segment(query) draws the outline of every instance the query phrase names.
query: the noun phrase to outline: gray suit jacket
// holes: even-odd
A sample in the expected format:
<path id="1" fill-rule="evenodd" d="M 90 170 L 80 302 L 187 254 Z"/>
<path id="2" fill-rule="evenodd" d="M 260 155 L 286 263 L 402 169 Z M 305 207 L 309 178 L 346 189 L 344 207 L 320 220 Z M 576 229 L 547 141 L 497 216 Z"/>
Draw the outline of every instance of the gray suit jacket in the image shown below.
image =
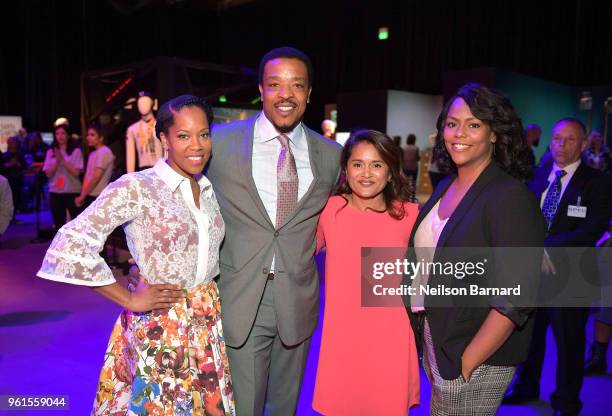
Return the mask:
<path id="1" fill-rule="evenodd" d="M 226 226 L 226 236 L 220 252 L 220 277 L 218 283 L 221 298 L 225 341 L 229 346 L 238 347 L 244 344 L 253 325 L 266 282 L 273 256 L 275 256 L 274 298 L 279 334 L 284 344 L 295 345 L 310 337 L 317 324 L 319 304 L 319 277 L 314 259 L 316 228 L 319 216 L 337 180 L 339 169 L 340 146 L 305 127 L 310 162 L 314 178 L 306 194 L 299 200 L 296 210 L 275 230 L 258 193 L 252 175 L 252 148 L 255 118 L 223 125 L 213 126 L 213 152 L 207 174 L 213 185 Z"/>

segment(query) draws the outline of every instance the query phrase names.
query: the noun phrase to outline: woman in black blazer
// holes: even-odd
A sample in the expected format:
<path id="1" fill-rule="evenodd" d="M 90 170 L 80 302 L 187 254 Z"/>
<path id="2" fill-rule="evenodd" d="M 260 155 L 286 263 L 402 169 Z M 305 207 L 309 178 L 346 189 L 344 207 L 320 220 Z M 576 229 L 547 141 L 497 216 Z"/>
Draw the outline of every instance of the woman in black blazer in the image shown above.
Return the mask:
<path id="1" fill-rule="evenodd" d="M 466 84 L 450 99 L 439 116 L 435 150 L 455 173 L 441 182 L 421 211 L 411 235 L 411 247 L 436 247 L 432 261 L 445 263 L 486 256 L 489 261 L 479 282 L 495 282 L 499 288 L 510 281 L 522 283 L 522 294 L 487 298 L 477 306 L 468 303 L 476 298 L 442 297 L 427 293 L 419 306 L 412 297 L 409 312 L 414 332 L 422 335 L 426 371 L 432 384 L 431 415 L 446 415 L 495 414 L 515 370 L 515 365 L 525 359 L 532 331 L 532 308 L 538 283 L 545 224 L 537 202 L 524 183 L 530 173 L 528 150 L 524 143 L 521 122 L 508 99 L 500 93 L 478 84 Z M 421 277 L 412 283 L 419 282 L 429 288 L 443 284 L 450 287 L 466 287 L 475 281 L 433 272 L 430 276 Z M 415 252 L 409 249 L 409 257 L 416 261 Z"/>

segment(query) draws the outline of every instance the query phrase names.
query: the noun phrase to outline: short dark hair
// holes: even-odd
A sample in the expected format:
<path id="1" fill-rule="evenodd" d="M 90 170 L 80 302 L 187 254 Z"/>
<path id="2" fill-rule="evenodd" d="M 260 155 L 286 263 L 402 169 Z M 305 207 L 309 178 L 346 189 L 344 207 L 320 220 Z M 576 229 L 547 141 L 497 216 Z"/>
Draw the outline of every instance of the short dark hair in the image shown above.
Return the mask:
<path id="1" fill-rule="evenodd" d="M 603 135 L 602 130 L 599 128 L 593 128 L 589 133 L 589 135 L 596 133 L 600 135 Z"/>
<path id="2" fill-rule="evenodd" d="M 210 127 L 212 125 L 214 118 L 211 106 L 206 101 L 204 98 L 191 95 L 180 95 L 165 102 L 158 111 L 155 127 L 155 132 L 158 138 L 162 132 L 167 136 L 169 128 L 174 124 L 174 115 L 185 107 L 196 107 L 201 109 L 205 113 Z"/>
<path id="3" fill-rule="evenodd" d="M 342 149 L 340 161 L 341 174 L 334 193 L 341 196 L 352 193 L 347 181 L 346 176 L 348 162 L 355 146 L 361 143 L 367 143 L 373 145 L 380 155 L 382 159 L 389 168 L 391 179 L 384 189 L 383 194 L 387 212 L 394 218 L 400 220 L 404 217 L 405 213 L 403 204 L 397 204 L 397 202 L 409 202 L 412 197 L 409 179 L 403 172 L 401 167 L 402 159 L 401 150 L 390 137 L 381 132 L 374 130 L 358 130 L 352 133 Z"/>
<path id="4" fill-rule="evenodd" d="M 97 132 L 98 135 L 103 136 L 103 133 L 101 125 L 97 121 L 93 121 L 89 123 L 87 127 L 87 130 L 92 129 Z"/>
<path id="5" fill-rule="evenodd" d="M 464 100 L 473 115 L 490 127 L 496 138 L 493 160 L 504 171 L 518 180 L 525 181 L 531 176 L 532 168 L 529 157 L 529 150 L 525 143 L 523 126 L 510 100 L 502 93 L 478 83 L 468 83 L 460 88 L 457 92 L 445 105 L 437 120 L 437 134 L 434 149 L 434 159 L 438 160 L 438 165 L 444 170 L 456 171 L 456 167 L 445 146 L 443 135 L 448 113 L 454 101 L 460 98 Z"/>
<path id="6" fill-rule="evenodd" d="M 259 66 L 259 85 L 263 82 L 264 69 L 267 62 L 278 58 L 297 59 L 303 62 L 307 69 L 308 81 L 308 87 L 312 86 L 313 78 L 313 70 L 311 61 L 305 53 L 293 47 L 280 47 L 271 50 L 264 55 L 261 60 Z"/>
<path id="7" fill-rule="evenodd" d="M 537 124 L 533 123 L 531 123 L 527 125 L 525 129 L 526 131 L 531 130 L 537 130 L 541 131 L 541 127 Z"/>
<path id="8" fill-rule="evenodd" d="M 412 145 L 416 143 L 416 138 L 415 134 L 412 134 L 412 133 L 407 136 L 407 144 Z"/>
<path id="9" fill-rule="evenodd" d="M 586 127 L 583 122 L 576 118 L 572 117 L 564 117 L 555 122 L 552 128 L 553 129 L 558 125 L 561 123 L 573 123 L 579 126 L 580 129 L 583 135 L 583 139 L 587 139 L 587 131 Z"/>

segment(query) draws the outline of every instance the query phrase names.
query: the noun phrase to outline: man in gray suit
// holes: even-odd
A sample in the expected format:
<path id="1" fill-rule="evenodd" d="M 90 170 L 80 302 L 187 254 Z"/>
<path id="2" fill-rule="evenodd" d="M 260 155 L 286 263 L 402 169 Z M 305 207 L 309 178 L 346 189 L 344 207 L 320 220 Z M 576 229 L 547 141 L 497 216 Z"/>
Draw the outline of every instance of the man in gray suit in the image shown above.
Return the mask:
<path id="1" fill-rule="evenodd" d="M 226 226 L 226 234 L 220 255 L 221 274 L 218 284 L 221 296 L 224 332 L 232 374 L 238 416 L 269 414 L 287 416 L 295 413 L 311 337 L 317 323 L 319 304 L 319 278 L 314 258 L 316 228 L 319 216 L 337 180 L 339 169 L 340 146 L 309 129 L 301 122 L 311 93 L 312 70 L 310 60 L 300 50 L 284 47 L 269 51 L 261 60 L 259 70 L 259 87 L 264 110 L 255 118 L 217 126 L 213 130 L 213 154 L 207 174 L 213 184 Z"/>

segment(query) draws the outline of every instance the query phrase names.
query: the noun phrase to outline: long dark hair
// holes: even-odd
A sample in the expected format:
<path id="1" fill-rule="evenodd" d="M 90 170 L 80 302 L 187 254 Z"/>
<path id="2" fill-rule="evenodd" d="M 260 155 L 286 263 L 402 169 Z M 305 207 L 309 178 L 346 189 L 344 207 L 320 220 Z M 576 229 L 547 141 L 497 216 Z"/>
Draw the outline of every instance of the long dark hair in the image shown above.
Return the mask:
<path id="1" fill-rule="evenodd" d="M 496 137 L 493 158 L 500 168 L 518 180 L 527 181 L 531 175 L 532 168 L 529 158 L 529 150 L 523 138 L 524 132 L 522 124 L 510 100 L 500 92 L 477 83 L 468 83 L 460 88 L 457 92 L 446 104 L 439 116 L 437 122 L 437 133 L 434 151 L 434 158 L 438 160 L 438 165 L 445 169 L 456 173 L 457 169 L 444 144 L 443 132 L 449 110 L 454 101 L 459 98 L 463 99 L 474 116 L 489 126 Z"/>
<path id="2" fill-rule="evenodd" d="M 410 182 L 403 172 L 401 166 L 402 160 L 400 148 L 396 145 L 390 137 L 378 131 L 361 129 L 353 132 L 345 144 L 342 151 L 340 163 L 341 169 L 341 174 L 333 195 L 342 195 L 353 194 L 346 179 L 347 166 L 354 147 L 361 143 L 367 143 L 373 145 L 386 165 L 388 166 L 391 178 L 383 190 L 383 197 L 385 202 L 386 210 L 393 218 L 400 220 L 404 217 L 405 213 L 403 202 L 407 202 L 411 200 Z"/>
<path id="3" fill-rule="evenodd" d="M 71 155 L 73 151 L 78 147 L 75 141 L 72 137 L 70 127 L 66 124 L 62 124 L 55 127 L 54 130 L 53 141 L 51 147 L 60 149 L 59 143 L 57 141 L 55 134 L 58 129 L 62 129 L 67 133 L 66 154 Z"/>

